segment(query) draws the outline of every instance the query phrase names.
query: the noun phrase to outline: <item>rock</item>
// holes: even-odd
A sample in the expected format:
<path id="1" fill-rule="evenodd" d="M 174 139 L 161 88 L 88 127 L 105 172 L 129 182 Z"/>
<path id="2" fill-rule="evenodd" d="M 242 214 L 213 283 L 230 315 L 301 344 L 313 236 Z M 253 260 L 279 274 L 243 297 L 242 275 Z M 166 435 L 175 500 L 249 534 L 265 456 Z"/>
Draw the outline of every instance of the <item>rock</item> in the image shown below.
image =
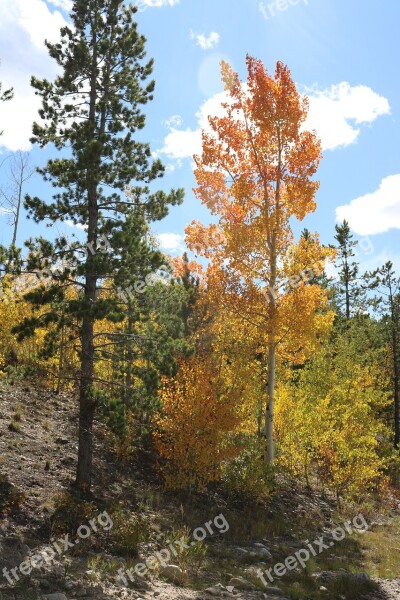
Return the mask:
<path id="1" fill-rule="evenodd" d="M 135 574 L 134 581 L 134 585 L 138 590 L 142 592 L 151 590 L 152 588 L 151 586 L 146 579 L 142 576 Z"/>
<path id="2" fill-rule="evenodd" d="M 363 573 L 352 574 L 352 578 L 360 582 L 365 582 L 370 581 L 370 577 L 367 573 L 363 572 Z"/>
<path id="3" fill-rule="evenodd" d="M 219 597 L 222 596 L 223 592 L 223 588 L 216 585 L 217 586 L 210 587 L 205 590 L 205 593 L 215 597 Z"/>
<path id="4" fill-rule="evenodd" d="M 347 572 L 340 571 L 334 572 L 336 571 L 322 571 L 319 573 L 313 574 L 313 577 L 315 577 L 317 581 L 322 583 L 323 584 L 325 583 L 329 583 L 336 580 L 337 579 L 347 575 Z"/>
<path id="5" fill-rule="evenodd" d="M 0 541 L 0 563 L 2 568 L 12 568 L 26 560 L 31 553 L 29 547 L 22 542 L 17 536 L 11 536 Z"/>
<path id="6" fill-rule="evenodd" d="M 160 568 L 160 576 L 165 578 L 170 581 L 174 583 L 182 583 L 184 579 L 184 574 L 182 570 L 179 566 L 171 564 Z"/>
<path id="7" fill-rule="evenodd" d="M 229 582 L 229 586 L 233 586 L 235 588 L 239 590 L 251 590 L 253 589 L 253 585 L 248 581 L 242 577 L 233 577 Z"/>
<path id="8" fill-rule="evenodd" d="M 271 552 L 266 548 L 259 548 L 257 554 L 258 552 L 258 556 L 267 560 L 272 560 L 273 557 L 272 556 Z"/>
<path id="9" fill-rule="evenodd" d="M 320 591 L 325 592 L 329 591 L 328 590 L 325 586 L 320 586 Z"/>
<path id="10" fill-rule="evenodd" d="M 76 587 L 77 583 L 75 581 L 68 579 L 65 582 L 65 588 L 68 590 L 70 590 Z"/>
<path id="11" fill-rule="evenodd" d="M 68 600 L 64 593 L 55 593 L 54 594 L 46 595 L 44 597 L 45 600 Z"/>
<path id="12" fill-rule="evenodd" d="M 249 556 L 249 551 L 243 548 L 237 547 L 234 549 L 239 561 L 243 562 L 248 560 Z"/>

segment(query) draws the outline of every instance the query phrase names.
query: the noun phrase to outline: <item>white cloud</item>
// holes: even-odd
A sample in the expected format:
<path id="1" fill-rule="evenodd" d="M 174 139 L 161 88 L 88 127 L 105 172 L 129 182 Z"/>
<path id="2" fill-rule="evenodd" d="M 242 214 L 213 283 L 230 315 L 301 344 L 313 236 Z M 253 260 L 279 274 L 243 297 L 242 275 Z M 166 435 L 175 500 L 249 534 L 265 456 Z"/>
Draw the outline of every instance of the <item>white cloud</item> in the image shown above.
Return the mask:
<path id="1" fill-rule="evenodd" d="M 75 224 L 71 219 L 70 221 L 69 219 L 64 221 L 66 225 L 72 228 L 76 228 L 85 231 L 87 230 L 87 225 L 81 224 L 79 223 Z"/>
<path id="2" fill-rule="evenodd" d="M 181 1 L 179 0 L 137 0 L 135 3 L 139 10 L 140 11 L 146 10 L 148 8 L 152 8 L 157 7 L 155 8 L 166 6 L 173 6 L 179 3 Z"/>
<path id="3" fill-rule="evenodd" d="M 197 45 L 201 47 L 202 49 L 206 50 L 211 49 L 217 46 L 220 40 L 220 35 L 216 32 L 211 32 L 208 36 L 205 34 L 197 34 L 190 30 L 190 36 L 192 40 L 196 40 Z"/>
<path id="4" fill-rule="evenodd" d="M 170 157 L 170 158 L 179 159 L 191 157 L 195 154 L 201 154 L 201 129 L 193 130 L 188 129 L 184 130 L 180 130 L 173 128 L 172 129 L 165 139 L 165 145 L 161 151 Z"/>
<path id="5" fill-rule="evenodd" d="M 400 229 L 400 174 L 385 177 L 376 191 L 364 195 L 351 201 L 348 205 L 339 206 L 336 210 L 336 217 L 338 221 L 347 220 L 354 231 L 360 235 L 370 235 L 384 233 L 392 229 Z"/>
<path id="6" fill-rule="evenodd" d="M 345 81 L 322 91 L 314 89 L 306 91 L 310 101 L 310 111 L 305 125 L 306 129 L 315 129 L 320 137 L 322 142 L 323 150 L 332 150 L 355 143 L 360 133 L 360 125 L 373 123 L 379 116 L 391 114 L 388 100 L 374 92 L 371 88 L 362 85 L 352 86 Z"/>
<path id="7" fill-rule="evenodd" d="M 310 102 L 310 112 L 304 127 L 308 129 L 316 129 L 317 133 L 321 138 L 323 150 L 333 150 L 355 143 L 360 133 L 360 128 L 353 125 L 371 124 L 378 116 L 390 114 L 390 107 L 388 101 L 366 86 L 357 86 L 351 87 L 348 83 L 344 82 L 322 91 L 311 90 L 307 92 Z M 194 129 L 183 129 L 173 123 L 164 141 L 164 147 L 159 151 L 174 159 L 190 158 L 195 154 L 201 154 L 201 133 L 202 129 L 209 130 L 208 116 L 223 116 L 224 110 L 221 106 L 221 102 L 226 102 L 229 98 L 226 92 L 220 92 L 208 99 L 200 108 L 196 115 L 198 126 Z"/>
<path id="8" fill-rule="evenodd" d="M 173 252 L 181 252 L 185 250 L 184 236 L 180 234 L 170 233 L 163 233 L 157 235 L 160 243 L 160 247 L 165 250 Z"/>
<path id="9" fill-rule="evenodd" d="M 212 97 L 204 103 L 196 114 L 198 125 L 198 129 L 193 129 L 187 128 L 184 130 L 173 126 L 164 141 L 164 147 L 159 151 L 174 159 L 192 158 L 194 154 L 200 155 L 202 150 L 202 143 L 201 134 L 202 130 L 209 130 L 208 115 L 217 116 L 223 116 L 224 110 L 220 104 L 228 100 L 228 96 L 226 92 L 221 92 Z"/>
<path id="10" fill-rule="evenodd" d="M 28 35 L 35 49 L 47 53 L 44 43 L 45 38 L 53 42 L 59 38 L 59 29 L 66 24 L 65 20 L 61 13 L 57 10 L 52 11 L 43 0 L 2 0 L 0 11 L 2 35 L 11 35 L 7 30 L 8 27 L 16 27 L 21 31 Z M 2 38 L 2 45 L 6 42 Z"/>
<path id="11" fill-rule="evenodd" d="M 182 125 L 183 124 L 183 120 L 182 116 L 178 115 L 172 115 L 172 116 L 165 120 L 162 124 L 169 129 L 173 128 L 174 127 L 178 127 Z"/>
<path id="12" fill-rule="evenodd" d="M 3 84 L 3 89 L 14 86 L 14 98 L 9 102 L 2 104 L 0 112 L 0 131 L 4 129 L 4 133 L 0 140 L 0 145 L 12 151 L 29 149 L 33 121 L 38 119 L 38 110 L 41 104 L 40 98 L 36 96 L 30 85 L 30 79 L 32 74 L 40 78 L 44 77 L 53 78 L 56 73 L 57 66 L 54 61 L 50 58 L 44 45 L 45 38 L 53 42 L 59 38 L 59 29 L 67 23 L 59 10 L 53 10 L 42 0 L 0 0 L 0 55 L 2 59 L 0 67 L 0 80 Z"/>
<path id="13" fill-rule="evenodd" d="M 60 8 L 65 11 L 69 11 L 72 9 L 73 5 L 73 1 L 71 0 L 47 0 L 49 3 L 55 6 Z"/>

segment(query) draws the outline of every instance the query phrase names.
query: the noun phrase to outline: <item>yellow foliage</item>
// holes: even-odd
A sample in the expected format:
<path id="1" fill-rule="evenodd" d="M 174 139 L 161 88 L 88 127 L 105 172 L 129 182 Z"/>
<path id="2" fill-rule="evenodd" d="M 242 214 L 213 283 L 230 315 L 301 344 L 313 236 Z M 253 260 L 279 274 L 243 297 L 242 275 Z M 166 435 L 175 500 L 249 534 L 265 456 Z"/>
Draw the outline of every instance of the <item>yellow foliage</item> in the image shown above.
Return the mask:
<path id="1" fill-rule="evenodd" d="M 389 434 L 377 415 L 388 403 L 387 396 L 379 391 L 378 377 L 371 367 L 347 362 L 346 354 L 336 356 L 334 362 L 323 348 L 303 372 L 297 385 L 290 383 L 282 383 L 278 386 L 275 416 L 275 428 L 279 449 L 278 461 L 281 466 L 295 475 L 304 475 L 306 480 L 316 473 L 322 483 L 340 494 L 354 496 L 374 487 L 382 478 L 387 459 L 380 451 L 381 442 Z"/>

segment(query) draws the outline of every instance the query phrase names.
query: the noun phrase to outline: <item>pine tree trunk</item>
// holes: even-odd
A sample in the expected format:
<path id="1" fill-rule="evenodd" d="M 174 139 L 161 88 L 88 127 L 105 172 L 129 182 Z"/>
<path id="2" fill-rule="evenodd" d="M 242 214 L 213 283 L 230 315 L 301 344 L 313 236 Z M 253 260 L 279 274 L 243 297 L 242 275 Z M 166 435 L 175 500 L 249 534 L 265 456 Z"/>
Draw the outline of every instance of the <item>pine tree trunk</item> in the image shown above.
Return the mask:
<path id="1" fill-rule="evenodd" d="M 400 390 L 399 381 L 400 376 L 399 369 L 398 343 L 397 338 L 397 327 L 394 300 L 391 292 L 391 305 L 392 333 L 392 346 L 393 360 L 394 406 L 394 447 L 398 450 L 400 442 L 400 409 L 399 402 L 400 404 L 399 394 Z"/>
<path id="2" fill-rule="evenodd" d="M 394 433 L 395 431 L 394 440 L 394 446 L 397 450 L 399 448 L 400 440 L 400 402 L 399 395 L 400 391 L 399 378 L 399 361 L 397 343 L 397 341 L 395 338 L 393 344 L 394 364 Z M 396 332 L 394 332 L 394 339 L 396 336 Z"/>
<path id="3" fill-rule="evenodd" d="M 350 284 L 350 280 L 349 269 L 347 251 L 344 252 L 345 264 L 345 297 L 346 315 L 346 319 L 349 320 L 350 318 L 350 290 L 349 288 Z"/>
<path id="4" fill-rule="evenodd" d="M 93 396 L 94 356 L 94 321 L 92 311 L 92 307 L 96 299 L 97 278 L 91 270 L 93 258 L 89 256 L 87 260 L 87 269 L 85 291 L 86 306 L 81 329 L 81 342 L 82 346 L 79 403 L 79 436 L 78 459 L 76 482 L 77 487 L 84 495 L 90 492 L 92 480 L 93 431 L 93 423 L 95 411 L 95 400 Z M 89 229 L 93 230 L 93 216 L 88 220 L 91 225 Z"/>
<path id="5" fill-rule="evenodd" d="M 133 351 L 132 345 L 133 327 L 133 312 L 132 305 L 130 300 L 128 300 L 128 317 L 127 332 L 128 336 L 127 343 L 127 354 L 126 377 L 126 384 L 125 407 L 125 413 L 127 414 L 132 404 L 132 373 Z"/>
<path id="6" fill-rule="evenodd" d="M 87 495 L 90 491 L 92 482 L 93 433 L 93 424 L 95 409 L 95 402 L 93 396 L 93 324 L 90 318 L 86 318 L 82 328 L 82 347 L 80 392 L 79 401 L 79 438 L 78 461 L 76 480 L 76 485 L 83 495 Z"/>
<path id="7" fill-rule="evenodd" d="M 81 329 L 81 342 L 82 348 L 80 366 L 79 427 L 78 465 L 77 466 L 76 485 L 83 495 L 88 495 L 91 489 L 92 479 L 93 439 L 93 424 L 96 404 L 94 396 L 93 382 L 94 378 L 94 323 L 95 317 L 93 310 L 96 300 L 97 285 L 96 264 L 97 235 L 99 212 L 97 198 L 100 157 L 93 153 L 87 169 L 87 191 L 88 213 L 87 248 L 84 296 L 84 311 Z M 96 141 L 97 63 L 97 21 L 95 17 L 92 23 L 92 55 L 89 117 L 90 137 L 92 142 Z"/>

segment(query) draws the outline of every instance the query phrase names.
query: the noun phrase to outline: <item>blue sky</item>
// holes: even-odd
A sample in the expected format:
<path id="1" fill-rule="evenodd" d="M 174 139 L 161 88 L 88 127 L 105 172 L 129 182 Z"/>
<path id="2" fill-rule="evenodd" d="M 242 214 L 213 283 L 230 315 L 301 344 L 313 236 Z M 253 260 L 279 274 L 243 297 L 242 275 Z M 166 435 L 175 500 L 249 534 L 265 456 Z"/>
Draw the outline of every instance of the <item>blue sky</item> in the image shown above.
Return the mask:
<path id="1" fill-rule="evenodd" d="M 319 232 L 324 243 L 332 242 L 335 222 L 347 217 L 356 238 L 360 239 L 359 259 L 364 268 L 371 268 L 391 259 L 399 270 L 400 188 L 400 93 L 398 24 L 400 20 L 400 3 L 396 0 L 386 0 L 381 4 L 372 0 L 139 0 L 139 30 L 147 37 L 148 56 L 155 58 L 156 99 L 145 108 L 148 117 L 145 135 L 155 153 L 162 158 L 168 170 L 160 187 L 185 187 L 186 197 L 183 206 L 172 209 L 170 216 L 156 226 L 163 248 L 174 255 L 184 249 L 183 233 L 185 226 L 193 220 L 209 221 L 209 215 L 194 197 L 192 190 L 194 184 L 192 155 L 200 149 L 200 131 L 207 121 L 207 115 L 218 113 L 222 96 L 218 62 L 224 58 L 245 78 L 245 53 L 262 59 L 268 69 L 273 70 L 277 59 L 287 63 L 300 90 L 310 97 L 309 127 L 316 129 L 322 140 L 325 155 L 318 173 L 321 185 L 317 198 L 318 210 L 301 224 Z M 56 40 L 60 26 L 68 17 L 69 0 L 0 0 L 0 80 L 5 85 L 15 85 L 14 101 L 0 107 L 1 152 L 0 163 L 8 152 L 29 148 L 30 124 L 37 114 L 38 102 L 29 87 L 30 74 L 52 78 L 56 71 L 43 46 L 43 38 Z M 47 198 L 50 191 L 35 175 L 25 190 Z M 20 229 L 19 244 L 28 236 L 44 230 L 24 221 Z M 5 213 L 0 215 L 0 244 L 11 240 Z M 48 151 L 32 148 L 32 164 L 43 164 L 48 157 Z M 0 185 L 7 185 L 6 162 L 0 169 Z M 70 235 L 80 232 L 65 225 L 59 229 Z"/>

